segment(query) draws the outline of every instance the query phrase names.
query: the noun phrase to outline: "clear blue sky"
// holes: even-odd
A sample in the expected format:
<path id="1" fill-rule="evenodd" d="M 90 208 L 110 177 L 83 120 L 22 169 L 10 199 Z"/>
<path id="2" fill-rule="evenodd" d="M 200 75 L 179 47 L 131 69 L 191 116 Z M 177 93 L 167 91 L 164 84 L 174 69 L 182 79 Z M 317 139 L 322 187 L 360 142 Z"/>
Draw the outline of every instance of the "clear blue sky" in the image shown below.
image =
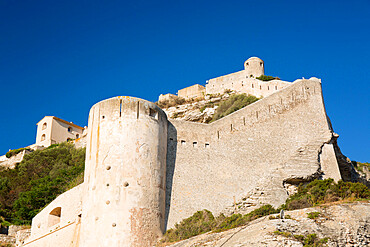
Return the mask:
<path id="1" fill-rule="evenodd" d="M 289 81 L 304 77 L 309 78 L 314 76 L 322 79 L 324 96 L 327 112 L 332 121 L 335 132 L 339 134 L 339 144 L 343 153 L 353 160 L 370 162 L 369 136 L 370 106 L 369 102 L 370 78 L 370 0 L 350 1 L 339 0 L 327 1 L 247 1 L 200 1 L 144 1 L 140 0 L 130 1 L 76 1 L 0 0 L 0 80 L 1 90 L 0 153 L 35 143 L 36 124 L 44 115 L 53 115 L 83 126 L 87 125 L 88 113 L 91 106 L 100 100 L 119 95 L 135 96 L 155 102 L 160 93 L 174 93 L 179 89 L 196 83 L 203 84 L 210 78 L 241 70 L 245 60 L 251 56 L 258 56 L 265 61 L 265 73 Z"/>

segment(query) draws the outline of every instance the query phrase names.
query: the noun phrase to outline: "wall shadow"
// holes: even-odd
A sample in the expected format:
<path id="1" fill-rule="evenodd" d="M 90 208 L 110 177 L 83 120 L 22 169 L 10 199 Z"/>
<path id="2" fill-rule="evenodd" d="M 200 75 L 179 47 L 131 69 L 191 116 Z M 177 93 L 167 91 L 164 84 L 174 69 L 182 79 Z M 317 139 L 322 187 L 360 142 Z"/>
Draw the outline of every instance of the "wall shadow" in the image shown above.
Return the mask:
<path id="1" fill-rule="evenodd" d="M 173 124 L 169 121 L 168 120 L 167 137 L 167 146 L 166 167 L 166 188 L 165 209 L 165 230 L 167 230 L 168 219 L 171 205 L 172 187 L 173 183 L 173 179 L 175 167 L 177 150 L 177 131 Z"/>

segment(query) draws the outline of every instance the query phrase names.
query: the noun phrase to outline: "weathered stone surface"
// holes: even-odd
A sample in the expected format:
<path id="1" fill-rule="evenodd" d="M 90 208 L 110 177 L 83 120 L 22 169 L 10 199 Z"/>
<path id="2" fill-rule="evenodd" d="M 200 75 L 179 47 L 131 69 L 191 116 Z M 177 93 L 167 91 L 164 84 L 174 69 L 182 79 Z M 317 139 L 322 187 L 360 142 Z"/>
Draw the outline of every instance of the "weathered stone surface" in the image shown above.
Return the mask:
<path id="1" fill-rule="evenodd" d="M 285 215 L 290 215 L 292 219 L 276 219 L 270 220 L 268 216 L 252 221 L 248 225 L 219 233 L 209 233 L 197 236 L 187 240 L 182 241 L 168 246 L 173 247 L 202 247 L 206 246 L 219 247 L 230 247 L 269 246 L 289 246 L 293 247 L 303 246 L 303 244 L 293 238 L 289 238 L 279 235 L 273 234 L 274 231 L 286 232 L 295 235 L 302 235 L 315 234 L 320 238 L 329 237 L 328 246 L 369 246 L 370 242 L 370 203 L 366 202 L 355 202 L 357 203 L 335 205 L 310 208 L 285 212 Z M 320 212 L 320 216 L 315 219 L 309 219 L 306 214 L 310 212 Z"/>

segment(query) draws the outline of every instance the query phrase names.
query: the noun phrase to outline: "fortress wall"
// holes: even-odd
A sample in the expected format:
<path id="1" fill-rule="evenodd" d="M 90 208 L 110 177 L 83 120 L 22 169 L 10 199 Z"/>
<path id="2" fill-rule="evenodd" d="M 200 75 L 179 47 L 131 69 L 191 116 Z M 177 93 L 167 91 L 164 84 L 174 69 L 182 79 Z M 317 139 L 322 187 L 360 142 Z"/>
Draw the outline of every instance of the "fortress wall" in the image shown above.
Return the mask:
<path id="1" fill-rule="evenodd" d="M 263 81 L 254 78 L 250 78 L 247 71 L 243 70 L 243 71 L 236 72 L 231 74 L 215 78 L 210 80 L 206 86 L 206 94 L 222 94 L 227 89 L 235 90 L 240 93 L 245 93 L 254 95 L 258 97 L 265 97 L 269 95 L 290 85 L 291 83 L 284 81 L 279 80 Z"/>
<path id="2" fill-rule="evenodd" d="M 60 195 L 32 219 L 31 235 L 25 242 L 23 246 L 32 247 L 48 247 L 50 246 L 67 247 L 74 246 L 70 244 L 76 241 L 75 236 L 82 208 L 82 189 L 85 184 L 82 184 Z M 57 208 L 61 208 L 59 217 L 53 214 Z"/>
<path id="3" fill-rule="evenodd" d="M 203 124 L 172 120 L 169 129 L 169 139 L 167 161 L 167 188 L 168 228 L 172 227 L 175 223 L 199 210 L 207 209 L 217 214 L 235 202 L 246 196 L 256 187 L 260 189 L 259 199 L 251 200 L 250 205 L 255 207 L 259 203 L 269 203 L 277 206 L 285 201 L 287 197 L 287 191 L 283 186 L 284 180 L 288 177 L 314 174 L 321 168 L 318 159 L 322 144 L 331 140 L 331 132 L 329 128 L 323 103 L 320 80 L 300 80 L 288 87 L 209 125 Z M 299 156 L 295 164 L 296 168 L 284 170 L 287 162 L 291 162 L 291 157 L 295 157 L 300 148 L 305 148 L 309 144 L 316 148 L 306 151 L 315 157 L 312 161 L 303 161 L 305 156 Z M 271 190 L 272 186 L 277 189 Z"/>

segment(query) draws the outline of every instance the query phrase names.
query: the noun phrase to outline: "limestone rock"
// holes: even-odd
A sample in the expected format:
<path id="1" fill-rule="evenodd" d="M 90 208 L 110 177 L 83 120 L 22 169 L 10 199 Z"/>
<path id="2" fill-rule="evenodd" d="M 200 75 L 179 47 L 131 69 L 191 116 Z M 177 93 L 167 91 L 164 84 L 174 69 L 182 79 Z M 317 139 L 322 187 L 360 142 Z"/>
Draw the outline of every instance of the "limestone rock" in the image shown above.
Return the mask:
<path id="1" fill-rule="evenodd" d="M 357 202 L 349 204 L 335 204 L 328 206 L 317 207 L 285 212 L 285 215 L 289 215 L 292 219 L 269 219 L 270 215 L 251 222 L 247 225 L 219 233 L 207 233 L 170 245 L 172 247 L 193 247 L 198 246 L 227 247 L 268 246 L 289 246 L 293 247 L 303 246 L 302 243 L 293 237 L 287 237 L 273 233 L 276 231 L 284 232 L 293 235 L 301 235 L 316 234 L 319 239 L 328 238 L 327 246 L 369 246 L 370 242 L 370 202 Z M 314 219 L 309 219 L 306 214 L 311 212 L 320 212 L 320 216 Z"/>

